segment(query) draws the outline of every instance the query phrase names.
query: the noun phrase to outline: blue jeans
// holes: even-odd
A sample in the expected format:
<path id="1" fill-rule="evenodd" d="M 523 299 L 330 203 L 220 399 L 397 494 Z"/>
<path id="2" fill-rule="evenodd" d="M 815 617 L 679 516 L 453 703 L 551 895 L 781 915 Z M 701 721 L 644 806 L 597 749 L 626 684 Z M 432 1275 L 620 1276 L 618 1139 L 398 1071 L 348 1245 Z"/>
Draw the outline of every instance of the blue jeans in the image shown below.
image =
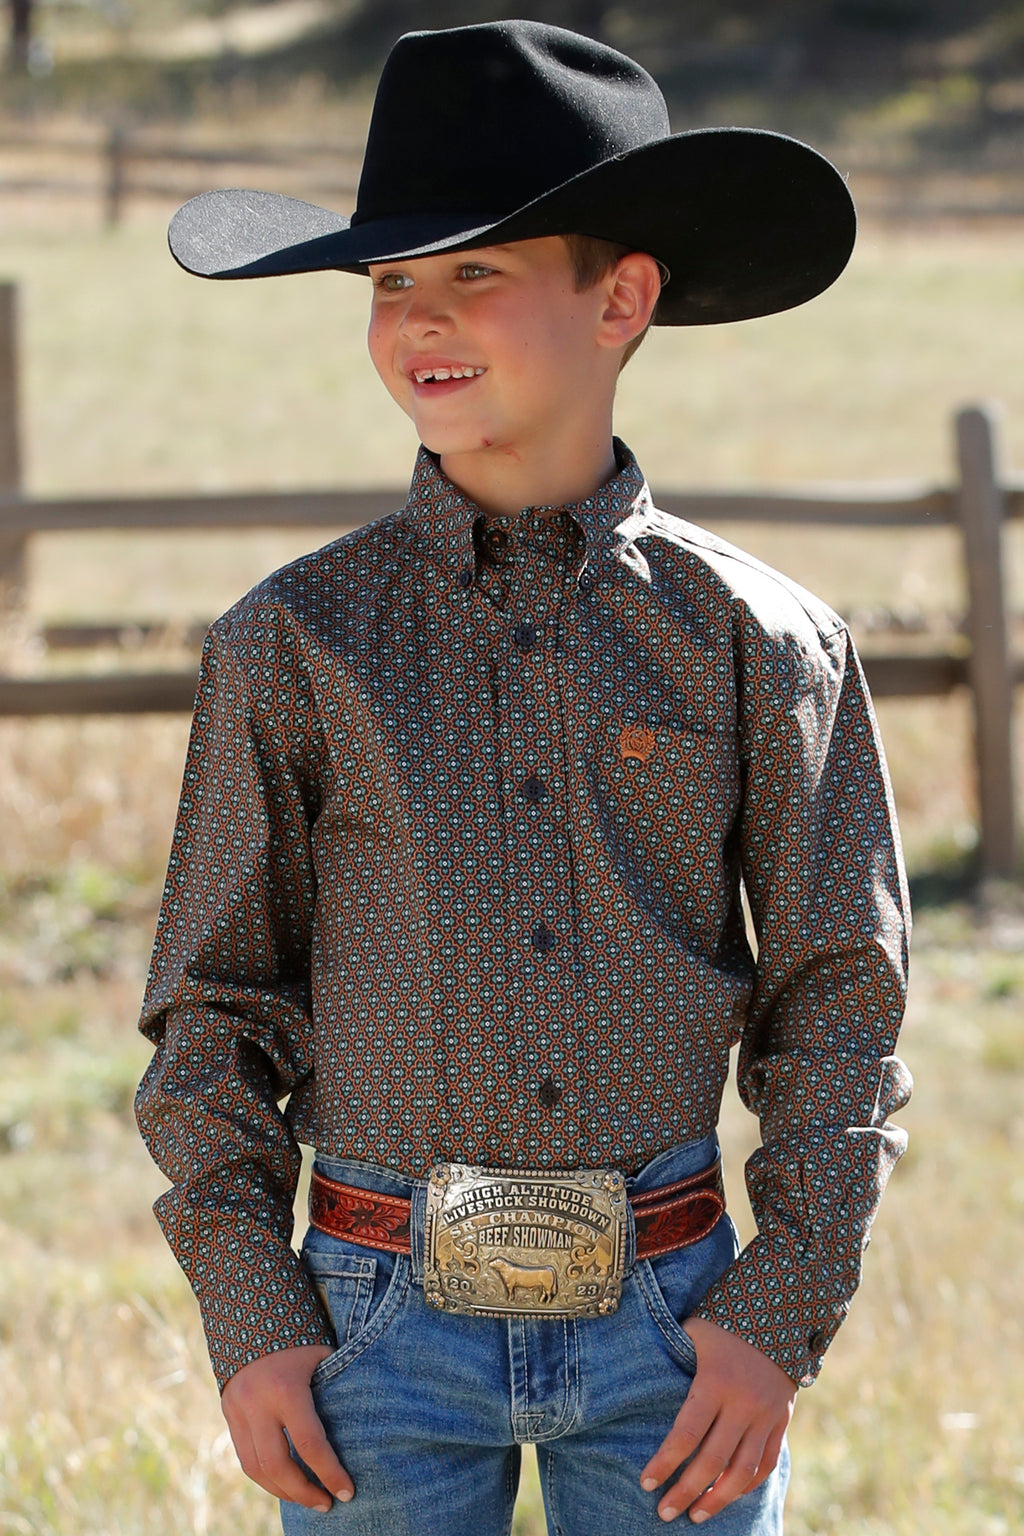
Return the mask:
<path id="1" fill-rule="evenodd" d="M 611 1317 L 578 1319 L 478 1318 L 440 1314 L 424 1302 L 422 1287 L 424 1185 L 355 1161 L 320 1158 L 316 1166 L 330 1178 L 413 1199 L 412 1257 L 389 1254 L 309 1230 L 303 1248 L 304 1261 L 330 1312 L 339 1347 L 315 1368 L 313 1398 L 332 1444 L 356 1485 L 355 1499 L 321 1514 L 290 1502 L 281 1504 L 285 1536 L 508 1536 L 524 1441 L 536 1444 L 549 1536 L 635 1536 L 667 1529 L 655 1511 L 664 1488 L 648 1494 L 639 1487 L 639 1474 L 666 1434 L 691 1385 L 697 1364 L 692 1342 L 679 1324 L 737 1253 L 734 1227 L 726 1215 L 699 1244 L 628 1267 L 621 1305 Z M 789 1458 L 785 1446 L 778 1466 L 763 1486 L 735 1501 L 706 1523 L 709 1536 L 780 1536 Z M 698 1171 L 718 1154 L 711 1136 L 659 1155 L 628 1183 L 636 1191 L 661 1186 Z"/>

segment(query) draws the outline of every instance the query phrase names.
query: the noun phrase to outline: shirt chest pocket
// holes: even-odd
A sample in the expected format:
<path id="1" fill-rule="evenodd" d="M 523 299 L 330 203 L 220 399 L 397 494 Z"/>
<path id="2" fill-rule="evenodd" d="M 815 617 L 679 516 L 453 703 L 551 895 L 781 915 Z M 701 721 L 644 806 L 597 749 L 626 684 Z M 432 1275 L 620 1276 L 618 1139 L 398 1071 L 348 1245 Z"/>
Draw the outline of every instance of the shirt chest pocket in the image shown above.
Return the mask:
<path id="1" fill-rule="evenodd" d="M 662 849 L 675 842 L 679 853 L 700 843 L 705 854 L 724 840 L 733 824 L 739 801 L 739 764 L 734 735 L 728 731 L 700 730 L 673 722 L 638 722 L 615 720 L 604 722 L 591 771 L 591 780 L 602 821 L 610 833 L 616 828 L 645 843 L 651 839 Z"/>

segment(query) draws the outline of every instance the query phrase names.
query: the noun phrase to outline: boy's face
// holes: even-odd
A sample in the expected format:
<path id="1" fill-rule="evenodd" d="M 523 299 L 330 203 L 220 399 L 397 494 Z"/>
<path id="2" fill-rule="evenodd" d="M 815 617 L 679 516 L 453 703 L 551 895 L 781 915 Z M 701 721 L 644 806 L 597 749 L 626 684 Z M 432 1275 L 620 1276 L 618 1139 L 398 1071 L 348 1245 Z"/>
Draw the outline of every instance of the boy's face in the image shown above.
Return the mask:
<path id="1" fill-rule="evenodd" d="M 371 266 L 373 296 L 368 338 L 370 356 L 388 391 L 414 422 L 423 445 L 453 462 L 461 455 L 496 452 L 522 459 L 558 445 L 580 420 L 596 412 L 609 415 L 619 355 L 597 340 L 608 297 L 604 283 L 577 294 L 567 248 L 559 236 Z"/>

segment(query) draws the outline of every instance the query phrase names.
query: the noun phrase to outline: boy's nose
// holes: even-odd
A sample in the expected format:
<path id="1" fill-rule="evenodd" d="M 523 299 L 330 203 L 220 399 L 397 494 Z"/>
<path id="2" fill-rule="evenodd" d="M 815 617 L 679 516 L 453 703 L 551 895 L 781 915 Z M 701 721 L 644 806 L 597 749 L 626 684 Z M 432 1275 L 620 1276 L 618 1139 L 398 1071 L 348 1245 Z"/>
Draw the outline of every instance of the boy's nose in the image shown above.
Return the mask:
<path id="1" fill-rule="evenodd" d="M 403 334 L 412 337 L 421 337 L 434 334 L 448 334 L 454 329 L 454 321 L 444 306 L 421 296 L 410 299 L 403 315 L 401 327 Z"/>

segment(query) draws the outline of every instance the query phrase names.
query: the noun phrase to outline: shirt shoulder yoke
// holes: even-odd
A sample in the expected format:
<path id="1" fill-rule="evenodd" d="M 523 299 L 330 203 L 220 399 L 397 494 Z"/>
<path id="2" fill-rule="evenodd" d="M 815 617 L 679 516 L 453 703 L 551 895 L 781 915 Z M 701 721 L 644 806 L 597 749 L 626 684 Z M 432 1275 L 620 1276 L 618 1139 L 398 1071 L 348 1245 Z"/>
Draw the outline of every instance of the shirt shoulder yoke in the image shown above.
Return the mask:
<path id="1" fill-rule="evenodd" d="M 216 622 L 215 628 L 228 634 L 234 626 L 252 621 L 257 615 L 266 616 L 273 610 L 290 612 L 299 617 L 327 602 L 337 606 L 341 589 L 347 583 L 365 602 L 371 590 L 391 582 L 409 536 L 398 511 L 352 530 L 278 568 L 255 585 Z"/>
<path id="2" fill-rule="evenodd" d="M 811 629 L 821 641 L 846 630 L 846 623 L 829 605 L 795 581 L 735 545 L 686 520 L 653 507 L 646 513 L 642 530 L 635 531 L 638 538 L 655 537 L 676 548 L 690 561 L 696 563 L 720 590 L 723 600 L 745 611 L 750 620 L 769 633 L 794 632 L 808 637 Z"/>

